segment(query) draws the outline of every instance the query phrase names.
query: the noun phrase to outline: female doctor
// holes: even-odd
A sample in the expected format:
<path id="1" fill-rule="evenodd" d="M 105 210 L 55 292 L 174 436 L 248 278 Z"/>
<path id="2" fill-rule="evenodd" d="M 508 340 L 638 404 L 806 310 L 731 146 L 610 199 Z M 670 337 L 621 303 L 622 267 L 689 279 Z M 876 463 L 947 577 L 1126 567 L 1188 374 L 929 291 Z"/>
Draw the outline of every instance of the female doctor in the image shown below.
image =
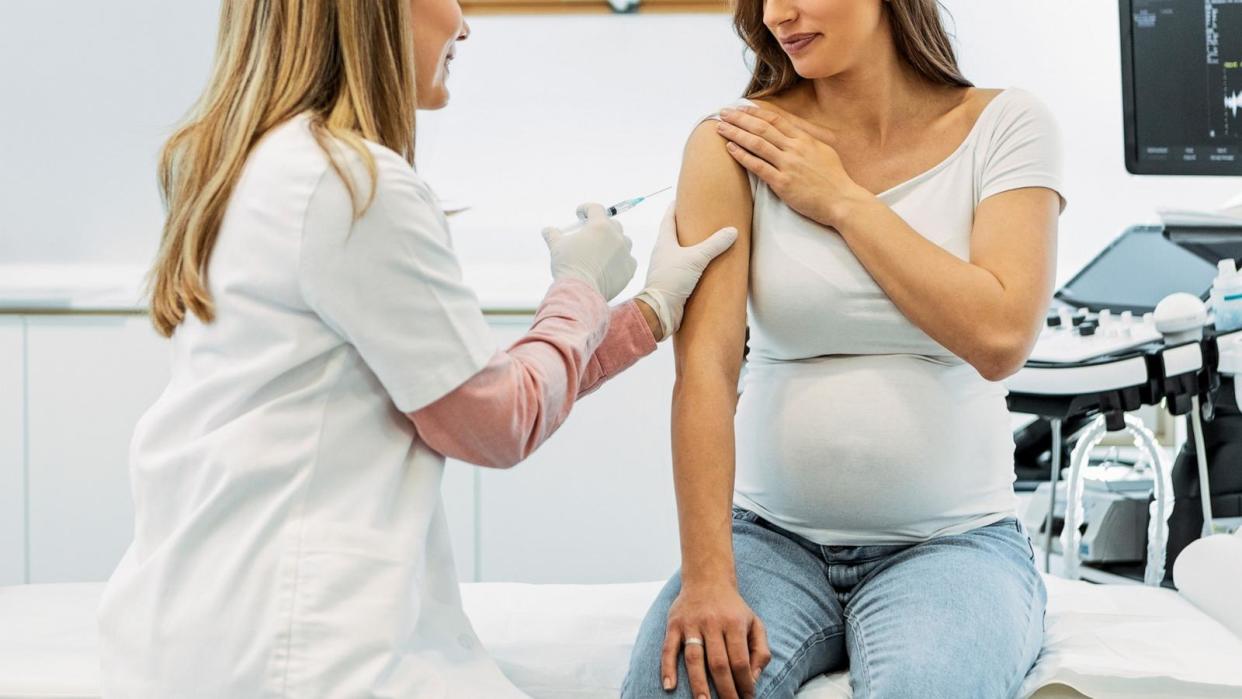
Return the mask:
<path id="1" fill-rule="evenodd" d="M 436 197 L 412 168 L 415 110 L 446 105 L 445 79 L 455 43 L 469 35 L 456 0 L 223 0 L 215 74 L 191 117 L 165 147 L 160 178 L 169 213 L 152 279 L 152 314 L 157 329 L 172 338 L 173 368 L 169 386 L 135 429 L 130 471 L 136 512 L 134 541 L 109 583 L 99 613 L 103 682 L 108 697 L 521 697 L 487 657 L 461 607 L 439 488 L 445 455 L 488 466 L 507 467 L 519 462 L 555 431 L 578 398 L 636 361 L 677 328 L 684 303 L 707 264 L 731 245 L 737 231 L 723 230 L 705 245 L 682 249 L 669 217 L 653 255 L 648 286 L 638 300 L 608 309 L 637 267 L 619 226 L 594 205 L 581 233 L 545 230 L 555 280 L 527 337 L 498 353 L 475 297 L 464 285 Z"/>

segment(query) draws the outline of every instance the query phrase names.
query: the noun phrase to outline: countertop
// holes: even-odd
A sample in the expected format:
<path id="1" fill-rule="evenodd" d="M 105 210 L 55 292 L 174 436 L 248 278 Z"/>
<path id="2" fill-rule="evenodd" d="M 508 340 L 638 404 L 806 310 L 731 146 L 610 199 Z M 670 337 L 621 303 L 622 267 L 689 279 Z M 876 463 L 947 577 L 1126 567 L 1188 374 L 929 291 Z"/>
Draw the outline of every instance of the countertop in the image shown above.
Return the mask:
<path id="1" fill-rule="evenodd" d="M 144 291 L 147 268 L 134 266 L 62 265 L 0 265 L 0 315 L 83 314 L 112 314 L 125 315 L 146 313 L 147 305 Z M 463 266 L 463 275 L 476 293 L 485 312 L 492 314 L 531 313 L 536 308 L 551 280 L 546 261 L 541 264 L 533 261 L 482 261 Z"/>
<path id="2" fill-rule="evenodd" d="M 551 282 L 548 252 L 538 230 L 509 230 L 513 223 L 475 211 L 465 211 L 451 217 L 454 244 L 466 282 L 475 292 L 484 311 L 490 314 L 530 314 L 537 308 Z M 145 265 L 128 264 L 42 263 L 26 264 L 0 263 L 0 315 L 75 314 L 142 314 L 147 306 L 143 291 L 148 270 Z M 631 285 L 618 299 L 628 298 L 640 290 L 646 271 L 646 263 L 664 207 L 651 207 L 647 212 L 633 212 L 622 221 L 634 242 L 634 254 L 641 265 Z"/>

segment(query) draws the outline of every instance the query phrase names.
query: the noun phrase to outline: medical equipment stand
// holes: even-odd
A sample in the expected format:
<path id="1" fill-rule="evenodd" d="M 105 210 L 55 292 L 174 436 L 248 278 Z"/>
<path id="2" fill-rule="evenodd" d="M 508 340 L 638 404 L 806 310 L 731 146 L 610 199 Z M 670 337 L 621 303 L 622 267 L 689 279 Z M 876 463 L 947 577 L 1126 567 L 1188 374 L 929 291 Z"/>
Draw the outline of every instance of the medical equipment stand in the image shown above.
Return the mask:
<path id="1" fill-rule="evenodd" d="M 1082 519 L 1082 481 L 1090 451 L 1106 432 L 1128 431 L 1155 471 L 1155 495 L 1149 527 L 1148 562 L 1143 581 L 1151 586 L 1162 584 L 1169 522 L 1173 497 L 1170 466 L 1166 464 L 1149 430 L 1127 413 L 1165 401 L 1173 415 L 1189 414 L 1198 447 L 1202 439 L 1202 396 L 1210 389 L 1212 369 L 1205 366 L 1205 345 L 1215 341 L 1211 337 L 1170 346 L 1166 343 L 1156 343 L 1116 356 L 1104 357 L 1084 364 L 1062 365 L 1032 364 L 1007 381 L 1010 406 L 1013 411 L 1042 416 L 1050 420 L 1053 442 L 1049 514 L 1044 524 L 1045 572 L 1051 572 L 1052 530 L 1066 419 L 1084 415 L 1098 416 L 1085 432 L 1071 458 L 1071 471 L 1067 487 L 1066 521 L 1062 531 L 1062 550 L 1068 575 L 1074 578 L 1079 569 L 1081 534 L 1077 528 Z M 1203 494 L 1205 521 L 1210 522 L 1210 490 L 1206 481 L 1207 459 L 1201 452 L 1198 463 Z"/>
<path id="2" fill-rule="evenodd" d="M 1214 532 L 1209 473 L 1205 443 L 1203 433 L 1200 398 L 1196 395 L 1192 399 L 1192 413 L 1191 422 L 1196 451 L 1196 459 L 1198 467 L 1199 482 L 1204 522 L 1201 537 L 1211 536 Z"/>
<path id="3" fill-rule="evenodd" d="M 1202 313 L 1193 332 L 1168 332 L 1165 343 L 1183 342 L 1172 346 L 1161 346 L 1146 353 L 1148 369 L 1152 379 L 1150 397 L 1153 401 L 1163 399 L 1170 414 L 1181 415 L 1188 413 L 1196 441 L 1202 505 L 1205 519 L 1204 536 L 1212 532 L 1207 460 L 1202 438 L 1201 394 L 1206 390 L 1201 378 L 1205 373 L 1205 338 L 1202 334 Z M 1136 445 L 1155 470 L 1154 494 L 1148 531 L 1148 552 L 1144 578 L 1145 585 L 1160 586 L 1165 578 L 1166 545 L 1168 538 L 1168 519 L 1172 511 L 1174 499 L 1170 466 L 1164 460 L 1150 431 L 1136 418 L 1126 414 L 1126 429 L 1134 437 Z M 1081 438 L 1074 453 L 1067 489 L 1067 510 L 1061 538 L 1066 577 L 1073 579 L 1079 575 L 1081 533 L 1078 526 L 1083 517 L 1082 482 L 1090 452 L 1102 438 L 1107 426 L 1102 415 Z"/>
<path id="4" fill-rule="evenodd" d="M 1052 441 L 1049 506 L 1044 533 L 1044 570 L 1051 574 L 1052 534 L 1057 496 L 1056 487 L 1060 477 L 1066 436 L 1064 432 L 1067 421 L 1074 421 L 1083 416 L 1099 415 L 1105 420 L 1109 429 L 1115 431 L 1126 428 L 1123 415 L 1150 403 L 1149 391 L 1152 383 L 1147 363 L 1140 354 L 1134 353 L 1126 356 L 1101 358 L 1084 364 L 1056 365 L 1031 363 L 1005 382 L 1009 391 L 1008 401 L 1011 411 L 1043 417 L 1049 421 Z"/>
<path id="5" fill-rule="evenodd" d="M 1158 448 L 1154 436 L 1138 417 L 1125 414 L 1126 430 L 1134 439 L 1142 460 L 1146 459 L 1155 472 L 1154 485 L 1154 501 L 1151 508 L 1148 536 L 1147 564 L 1144 575 L 1144 584 L 1159 587 L 1165 578 L 1165 547 L 1168 519 L 1172 509 L 1173 499 L 1170 470 Z M 1103 415 L 1096 419 L 1080 438 L 1073 452 L 1070 475 L 1067 484 L 1067 498 L 1065 519 L 1061 539 L 1065 578 L 1076 579 L 1080 576 L 1080 567 L 1082 533 L 1078 527 L 1084 516 L 1082 494 L 1086 470 L 1092 450 L 1103 440 L 1107 432 L 1107 418 Z"/>
<path id="6" fill-rule="evenodd" d="M 1061 470 L 1061 461 L 1064 444 L 1062 433 L 1063 421 L 1059 416 L 1050 419 L 1053 446 L 1051 455 L 1050 486 L 1048 513 L 1045 525 L 1044 554 L 1044 572 L 1051 574 L 1052 534 L 1057 497 L 1057 487 Z"/>

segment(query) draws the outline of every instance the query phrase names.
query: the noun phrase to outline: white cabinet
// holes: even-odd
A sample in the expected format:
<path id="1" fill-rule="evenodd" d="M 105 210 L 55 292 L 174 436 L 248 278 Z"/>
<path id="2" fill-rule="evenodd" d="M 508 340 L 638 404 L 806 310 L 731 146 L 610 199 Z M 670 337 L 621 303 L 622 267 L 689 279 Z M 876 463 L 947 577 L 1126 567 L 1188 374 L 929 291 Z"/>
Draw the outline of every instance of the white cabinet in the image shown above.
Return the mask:
<path id="1" fill-rule="evenodd" d="M 132 538 L 133 509 L 128 480 L 128 449 L 135 423 L 166 386 L 169 367 L 169 345 L 155 334 L 145 317 L 48 315 L 0 319 L 0 582 L 67 582 L 107 579 Z M 566 425 L 527 462 L 508 472 L 494 471 L 449 461 L 442 491 L 461 581 L 612 582 L 663 579 L 678 563 L 676 523 L 669 450 L 669 400 L 673 376 L 671 348 L 666 347 L 578 404 Z M 489 319 L 502 345 L 513 341 L 528 329 L 530 317 L 493 316 Z"/>
<path id="2" fill-rule="evenodd" d="M 26 539 L 25 518 L 25 450 L 24 397 L 23 320 L 17 316 L 0 317 L 0 586 L 25 583 L 25 543 Z"/>
<path id="3" fill-rule="evenodd" d="M 526 462 L 509 471 L 480 471 L 479 517 L 480 580 L 537 583 L 602 583 L 656 580 L 668 577 L 678 565 L 679 557 L 669 435 L 670 402 L 674 373 L 671 345 L 665 343 L 660 350 L 580 402 L 562 429 Z M 507 342 L 521 335 L 526 326 L 516 321 L 500 335 Z"/>
<path id="4" fill-rule="evenodd" d="M 90 316 L 41 316 L 27 319 L 28 435 L 30 582 L 102 581 L 109 576 L 131 540 L 133 511 L 128 482 L 128 449 L 135 422 L 164 389 L 169 373 L 168 343 L 154 332 L 146 317 Z"/>
<path id="5" fill-rule="evenodd" d="M 67 582 L 107 579 L 132 537 L 133 508 L 128 481 L 128 451 L 134 425 L 163 389 L 168 379 L 169 347 L 151 328 L 146 317 L 53 315 L 0 317 L 0 584 L 22 583 L 26 577 L 26 522 L 29 517 L 30 582 Z M 458 463 L 448 466 L 444 482 L 444 501 L 452 533 L 459 575 L 464 582 L 477 579 L 477 468 Z M 25 432 L 30 432 L 27 464 Z M 23 325 L 28 325 L 28 339 L 23 339 Z"/>

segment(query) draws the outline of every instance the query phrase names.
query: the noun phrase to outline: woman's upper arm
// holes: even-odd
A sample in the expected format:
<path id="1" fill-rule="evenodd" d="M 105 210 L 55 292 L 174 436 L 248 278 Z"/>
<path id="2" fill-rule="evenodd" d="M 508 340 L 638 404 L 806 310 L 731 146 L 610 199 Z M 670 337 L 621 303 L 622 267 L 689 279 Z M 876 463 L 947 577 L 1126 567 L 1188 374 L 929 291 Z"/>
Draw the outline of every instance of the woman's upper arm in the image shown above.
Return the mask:
<path id="1" fill-rule="evenodd" d="M 722 227 L 736 227 L 739 233 L 736 244 L 708 267 L 686 307 L 684 321 L 674 340 L 679 378 L 693 371 L 723 372 L 735 382 L 744 351 L 753 199 L 747 174 L 725 150 L 725 140 L 717 133 L 715 122 L 704 122 L 692 133 L 686 148 L 678 189 L 676 212 L 679 242 L 683 245 L 697 244 Z"/>
<path id="2" fill-rule="evenodd" d="M 979 178 L 980 202 L 977 207 L 971 239 L 970 261 L 991 273 L 1005 289 L 1009 301 L 1002 310 L 1016 329 L 1010 342 L 1023 359 L 1037 335 L 1055 283 L 1058 219 L 1065 205 L 1063 194 L 1063 147 L 1060 129 L 1054 114 L 1036 96 L 1020 91 L 1012 91 L 995 99 L 1007 99 L 997 120 Z"/>

